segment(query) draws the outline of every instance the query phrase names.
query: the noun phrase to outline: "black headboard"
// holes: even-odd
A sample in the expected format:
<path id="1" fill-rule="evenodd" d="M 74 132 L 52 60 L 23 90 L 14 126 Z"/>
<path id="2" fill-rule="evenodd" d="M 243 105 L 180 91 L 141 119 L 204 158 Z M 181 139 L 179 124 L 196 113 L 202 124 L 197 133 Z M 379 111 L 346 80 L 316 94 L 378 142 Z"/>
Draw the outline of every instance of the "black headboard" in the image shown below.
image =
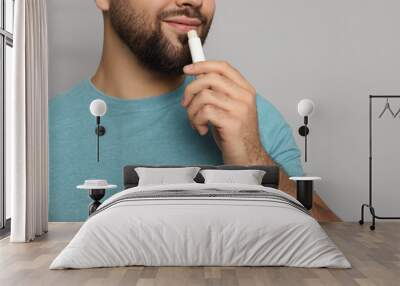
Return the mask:
<path id="1" fill-rule="evenodd" d="M 275 166 L 257 165 L 250 165 L 246 166 L 238 165 L 217 165 L 219 166 L 211 165 L 190 165 L 192 166 L 196 166 L 202 169 L 223 169 L 227 170 L 252 169 L 264 170 L 266 173 L 263 178 L 262 183 L 263 186 L 275 188 L 277 189 L 279 184 L 279 168 Z M 124 188 L 125 189 L 138 186 L 139 177 L 134 169 L 137 167 L 189 167 L 182 165 L 128 165 L 123 168 Z M 198 173 L 194 180 L 199 183 L 204 183 L 204 179 L 200 173 Z"/>

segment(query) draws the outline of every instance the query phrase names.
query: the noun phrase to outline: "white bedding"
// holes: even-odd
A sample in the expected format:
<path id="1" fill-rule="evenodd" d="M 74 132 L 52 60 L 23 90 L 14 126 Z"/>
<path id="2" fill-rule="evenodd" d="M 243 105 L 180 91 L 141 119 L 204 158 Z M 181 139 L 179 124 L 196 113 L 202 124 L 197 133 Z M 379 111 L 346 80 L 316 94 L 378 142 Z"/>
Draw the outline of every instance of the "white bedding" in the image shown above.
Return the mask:
<path id="1" fill-rule="evenodd" d="M 277 201 L 258 198 L 215 197 L 190 197 L 158 198 L 117 201 L 136 192 L 174 190 L 194 190 L 206 192 L 208 188 L 220 191 L 259 190 L 285 197 L 296 203 L 295 199 L 278 190 L 261 186 L 233 184 L 208 184 L 190 183 L 181 184 L 150 186 L 140 186 L 128 189 L 112 196 L 101 205 L 98 212 L 87 220 L 72 240 L 50 265 L 50 269 L 103 267 L 135 265 L 158 266 L 279 266 L 350 268 L 350 264 L 341 252 L 330 239 L 315 219 L 292 205 Z"/>

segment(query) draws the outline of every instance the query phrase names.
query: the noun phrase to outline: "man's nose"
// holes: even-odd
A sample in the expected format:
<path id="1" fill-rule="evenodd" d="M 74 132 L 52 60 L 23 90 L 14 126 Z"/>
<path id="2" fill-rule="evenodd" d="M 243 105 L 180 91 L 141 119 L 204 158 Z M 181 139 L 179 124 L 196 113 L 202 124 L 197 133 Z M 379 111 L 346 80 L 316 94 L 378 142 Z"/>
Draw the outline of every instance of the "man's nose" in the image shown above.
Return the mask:
<path id="1" fill-rule="evenodd" d="M 197 7 L 201 7 L 203 3 L 203 0 L 176 0 L 177 5 L 180 7 L 188 6 Z"/>

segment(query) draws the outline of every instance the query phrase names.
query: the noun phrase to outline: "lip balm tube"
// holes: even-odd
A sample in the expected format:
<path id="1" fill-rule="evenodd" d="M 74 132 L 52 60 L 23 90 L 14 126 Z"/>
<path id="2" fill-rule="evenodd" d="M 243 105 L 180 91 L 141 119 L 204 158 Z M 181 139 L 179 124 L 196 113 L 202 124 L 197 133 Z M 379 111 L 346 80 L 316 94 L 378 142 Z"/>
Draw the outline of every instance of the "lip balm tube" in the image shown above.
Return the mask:
<path id="1" fill-rule="evenodd" d="M 188 35 L 188 39 L 189 47 L 191 54 L 193 63 L 204 61 L 205 61 L 204 51 L 203 50 L 201 41 L 197 34 L 196 30 L 191 30 L 186 34 Z"/>
<path id="2" fill-rule="evenodd" d="M 197 34 L 196 30 L 191 30 L 186 34 L 188 35 L 188 39 L 189 47 L 191 54 L 192 58 L 192 62 L 195 63 L 205 61 L 204 51 L 203 50 L 201 41 Z M 219 148 L 221 148 L 220 144 L 219 144 L 216 136 L 216 132 L 214 126 L 209 122 L 208 121 L 209 130 L 211 130 L 214 138 Z M 199 78 L 203 75 L 198 75 Z"/>

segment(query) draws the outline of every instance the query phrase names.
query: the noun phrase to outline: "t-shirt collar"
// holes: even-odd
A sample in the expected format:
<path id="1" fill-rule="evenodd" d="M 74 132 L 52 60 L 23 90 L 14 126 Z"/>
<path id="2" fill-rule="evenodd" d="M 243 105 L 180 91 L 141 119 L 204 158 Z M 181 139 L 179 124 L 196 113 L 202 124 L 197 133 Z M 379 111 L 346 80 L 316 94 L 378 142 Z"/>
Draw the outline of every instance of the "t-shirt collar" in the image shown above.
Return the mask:
<path id="1" fill-rule="evenodd" d="M 170 105 L 178 102 L 182 98 L 184 91 L 185 87 L 193 80 L 193 76 L 185 76 L 183 83 L 176 89 L 172 91 L 159 95 L 152 96 L 140 99 L 123 99 L 113 96 L 108 95 L 97 89 L 89 77 L 86 81 L 88 91 L 88 95 L 94 99 L 103 99 L 107 104 L 109 108 L 107 109 L 127 110 L 125 109 L 134 110 L 154 110 L 164 108 Z"/>

